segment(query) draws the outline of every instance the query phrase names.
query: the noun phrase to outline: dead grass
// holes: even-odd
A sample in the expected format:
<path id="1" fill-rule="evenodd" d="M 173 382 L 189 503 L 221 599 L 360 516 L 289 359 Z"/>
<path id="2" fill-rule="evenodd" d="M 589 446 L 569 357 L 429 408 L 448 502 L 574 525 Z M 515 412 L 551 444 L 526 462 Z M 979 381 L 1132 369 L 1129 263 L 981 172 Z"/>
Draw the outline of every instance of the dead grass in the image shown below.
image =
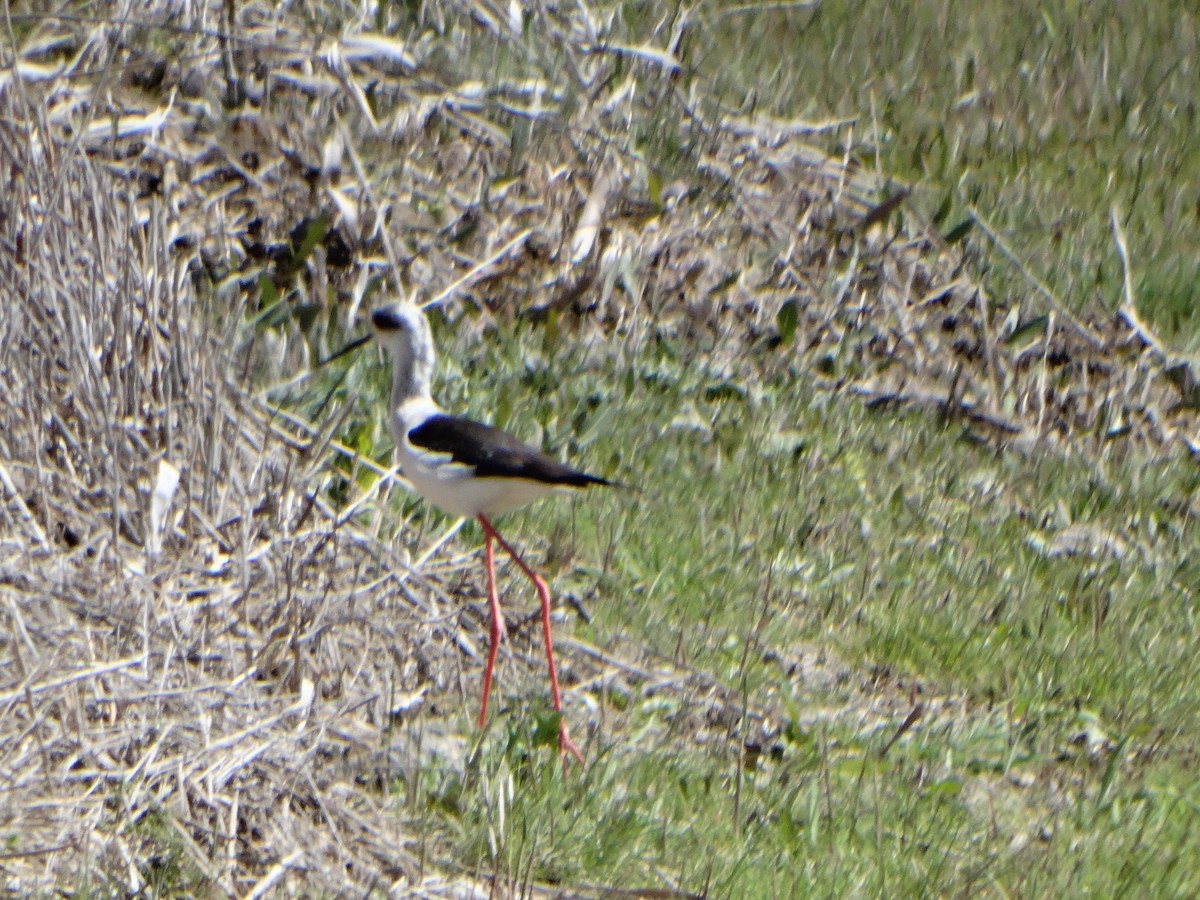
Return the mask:
<path id="1" fill-rule="evenodd" d="M 5 170 L 3 350 L 6 402 L 0 410 L 0 464 L 5 489 L 0 573 L 3 595 L 0 771 L 6 888 L 22 892 L 51 884 L 118 894 L 150 887 L 173 853 L 205 884 L 234 896 L 294 868 L 311 884 L 333 892 L 366 889 L 381 878 L 423 883 L 414 836 L 380 828 L 389 780 L 415 763 L 411 756 L 385 750 L 388 725 L 437 673 L 446 677 L 459 653 L 437 604 L 439 584 L 425 577 L 401 584 L 405 568 L 381 544 L 338 520 L 320 497 L 322 462 L 304 457 L 231 373 L 230 336 L 212 330 L 163 234 L 164 219 L 139 224 L 128 187 L 61 142 L 38 108 L 10 91 L 3 97 Z M 151 487 L 164 465 L 177 466 L 182 476 L 154 551 Z"/>
<path id="2" fill-rule="evenodd" d="M 865 397 L 869 403 L 931 405 L 983 440 L 1090 455 L 1197 453 L 1197 385 L 1190 362 L 1173 358 L 1129 318 L 1077 320 L 1035 297 L 1003 304 L 974 284 L 953 248 L 880 196 L 868 172 L 813 148 L 815 126 L 745 119 L 702 102 L 670 53 L 684 24 L 667 22 L 646 46 L 617 48 L 586 15 L 534 5 L 531 28 L 545 58 L 489 4 L 430 4 L 412 39 L 384 37 L 360 22 L 329 23 L 316 40 L 295 9 L 278 17 L 264 4 L 198 6 L 186 21 L 147 1 L 112 23 L 23 19 L 5 50 L 27 67 L 0 82 L 0 286 L 0 366 L 7 395 L 0 409 L 0 789 L 1 869 L 15 892 L 52 884 L 109 893 L 144 890 L 169 871 L 173 884 L 235 896 L 262 893 L 290 878 L 333 895 L 392 887 L 438 897 L 486 891 L 482 873 L 454 871 L 420 831 L 385 813 L 393 786 L 424 766 L 463 767 L 460 694 L 472 694 L 482 628 L 462 610 L 461 561 L 413 575 L 378 534 L 329 507 L 327 437 L 275 416 L 262 400 L 264 383 L 304 370 L 391 278 L 421 299 L 503 315 L 554 316 L 571 330 L 616 337 L 631 356 L 660 339 L 684 339 L 714 371 L 740 378 L 816 370 L 827 390 Z M 647 661 L 632 643 L 615 654 L 564 642 L 570 682 L 609 690 L 621 678 L 649 690 L 684 691 L 697 732 L 725 733 L 740 707 L 736 695 L 699 674 Z M 165 511 L 152 513 L 154 485 L 174 468 L 181 477 Z M 392 725 L 419 716 L 426 738 L 419 746 L 392 736 Z M 512 59 L 484 76 L 470 70 L 486 47 Z M 760 709 L 764 743 L 779 719 Z M 534 642 L 515 655 L 539 666 Z"/>

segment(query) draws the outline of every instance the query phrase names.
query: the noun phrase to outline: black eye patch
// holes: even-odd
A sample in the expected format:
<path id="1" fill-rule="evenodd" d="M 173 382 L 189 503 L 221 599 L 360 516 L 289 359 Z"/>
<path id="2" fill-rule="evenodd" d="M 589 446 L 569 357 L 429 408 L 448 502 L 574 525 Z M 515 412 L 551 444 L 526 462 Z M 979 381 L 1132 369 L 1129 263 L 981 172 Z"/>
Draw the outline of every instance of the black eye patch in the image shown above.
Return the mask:
<path id="1" fill-rule="evenodd" d="M 381 331 L 396 331 L 406 328 L 407 324 L 403 316 L 396 310 L 390 306 L 374 311 L 372 315 L 372 322 L 375 328 Z"/>

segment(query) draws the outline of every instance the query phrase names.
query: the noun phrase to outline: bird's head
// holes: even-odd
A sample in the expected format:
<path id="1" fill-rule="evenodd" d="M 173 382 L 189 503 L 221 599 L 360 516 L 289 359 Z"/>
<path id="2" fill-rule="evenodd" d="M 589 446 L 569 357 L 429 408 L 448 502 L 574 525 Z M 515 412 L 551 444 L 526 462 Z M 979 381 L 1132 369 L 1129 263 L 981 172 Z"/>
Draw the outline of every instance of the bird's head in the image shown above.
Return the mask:
<path id="1" fill-rule="evenodd" d="M 401 301 L 388 303 L 374 310 L 371 315 L 371 334 L 355 340 L 319 363 L 323 366 L 359 348 L 373 337 L 388 350 L 392 358 L 396 379 L 405 383 L 409 389 L 426 390 L 434 364 L 435 356 L 430 329 L 424 314 L 416 305 Z"/>
<path id="2" fill-rule="evenodd" d="M 403 382 L 406 390 L 427 391 L 434 363 L 435 356 L 429 324 L 422 310 L 414 304 L 404 301 L 394 301 L 376 308 L 371 315 L 372 331 L 376 340 L 388 350 L 392 358 L 398 383 Z"/>
<path id="3" fill-rule="evenodd" d="M 372 331 L 376 339 L 395 356 L 410 356 L 424 357 L 432 354 L 432 341 L 428 322 L 422 310 L 414 304 L 402 301 L 388 303 L 377 308 L 371 314 Z"/>
<path id="4" fill-rule="evenodd" d="M 423 312 L 413 304 L 404 302 L 391 302 L 375 309 L 371 315 L 372 330 L 378 340 L 386 345 L 398 341 L 411 341 L 412 337 L 427 331 L 428 327 Z"/>

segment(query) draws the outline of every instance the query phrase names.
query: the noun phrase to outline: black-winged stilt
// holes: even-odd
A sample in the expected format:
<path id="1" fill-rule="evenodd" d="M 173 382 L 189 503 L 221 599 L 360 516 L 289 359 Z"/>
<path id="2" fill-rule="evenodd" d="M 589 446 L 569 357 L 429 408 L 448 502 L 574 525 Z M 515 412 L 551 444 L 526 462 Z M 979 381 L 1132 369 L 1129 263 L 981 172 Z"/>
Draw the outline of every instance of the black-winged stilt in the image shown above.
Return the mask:
<path id="1" fill-rule="evenodd" d="M 389 425 L 401 470 L 417 492 L 432 504 L 453 515 L 475 517 L 484 530 L 489 603 L 491 615 L 488 657 L 483 681 L 480 727 L 484 727 L 497 651 L 504 629 L 495 576 L 493 540 L 498 543 L 533 583 L 539 596 L 553 702 L 560 719 L 559 745 L 565 766 L 568 752 L 582 764 L 583 756 L 571 739 L 563 711 L 552 641 L 550 592 L 546 583 L 499 534 L 490 520 L 552 493 L 614 483 L 562 464 L 504 431 L 469 419 L 445 413 L 431 397 L 431 383 L 436 358 L 429 325 L 422 311 L 410 303 L 398 302 L 375 309 L 370 320 L 377 339 L 389 350 L 393 364 L 393 383 L 389 409 Z"/>

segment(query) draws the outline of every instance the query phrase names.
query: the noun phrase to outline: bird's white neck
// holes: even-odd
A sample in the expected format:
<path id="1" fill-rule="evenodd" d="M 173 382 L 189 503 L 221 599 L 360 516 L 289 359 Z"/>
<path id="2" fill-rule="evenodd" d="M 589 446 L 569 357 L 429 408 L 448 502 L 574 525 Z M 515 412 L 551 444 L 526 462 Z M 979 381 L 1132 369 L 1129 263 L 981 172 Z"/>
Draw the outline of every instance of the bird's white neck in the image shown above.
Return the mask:
<path id="1" fill-rule="evenodd" d="M 393 384 L 391 398 L 391 408 L 396 409 L 409 400 L 431 400 L 431 386 L 435 357 L 430 330 L 423 315 L 415 319 L 418 324 L 414 331 L 396 335 L 396 340 L 389 348 L 393 362 Z"/>

